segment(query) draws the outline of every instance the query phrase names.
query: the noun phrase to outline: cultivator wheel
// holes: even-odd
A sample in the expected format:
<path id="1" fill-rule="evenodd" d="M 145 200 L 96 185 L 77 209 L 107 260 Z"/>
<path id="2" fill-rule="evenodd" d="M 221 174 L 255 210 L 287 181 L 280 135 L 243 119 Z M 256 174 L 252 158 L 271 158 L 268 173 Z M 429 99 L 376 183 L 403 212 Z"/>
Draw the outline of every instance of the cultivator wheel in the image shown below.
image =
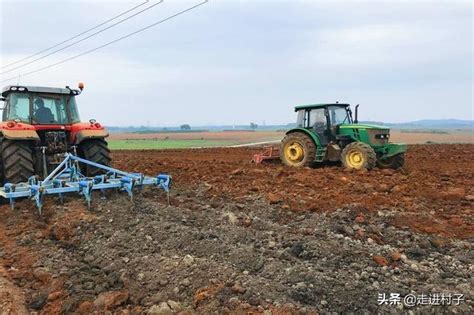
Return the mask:
<path id="1" fill-rule="evenodd" d="M 388 168 L 397 169 L 402 167 L 405 163 L 405 155 L 402 153 L 383 159 L 381 159 L 377 160 L 377 166 L 380 168 Z"/>
<path id="2" fill-rule="evenodd" d="M 282 162 L 286 165 L 294 167 L 310 166 L 313 164 L 316 153 L 316 146 L 312 139 L 307 135 L 303 133 L 299 132 L 294 132 L 285 136 L 281 143 L 280 156 Z"/>
<path id="3" fill-rule="evenodd" d="M 375 167 L 377 159 L 374 149 L 367 144 L 362 142 L 353 142 L 346 146 L 343 150 L 341 156 L 343 164 L 346 168 L 353 169 L 371 169 Z"/>
<path id="4" fill-rule="evenodd" d="M 28 181 L 29 178 L 35 174 L 32 148 L 27 141 L 14 141 L 6 139 L 2 139 L 1 146 L 1 150 L 2 164 L 1 168 L 2 172 L 2 183 L 7 182 L 15 184 Z"/>
<path id="5" fill-rule="evenodd" d="M 107 166 L 111 165 L 110 149 L 109 151 L 107 143 L 104 139 L 92 139 L 83 142 L 78 146 L 79 151 L 78 153 L 80 157 L 93 162 L 96 163 Z M 105 173 L 102 169 L 89 165 L 81 163 L 80 165 L 81 169 L 85 176 L 91 177 Z"/>

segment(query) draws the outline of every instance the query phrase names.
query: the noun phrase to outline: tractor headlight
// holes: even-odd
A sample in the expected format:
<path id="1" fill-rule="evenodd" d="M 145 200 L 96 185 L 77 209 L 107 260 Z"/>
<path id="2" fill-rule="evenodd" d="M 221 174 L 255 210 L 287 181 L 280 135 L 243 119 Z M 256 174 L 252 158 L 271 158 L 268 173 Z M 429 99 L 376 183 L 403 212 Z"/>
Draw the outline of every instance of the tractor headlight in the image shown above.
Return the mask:
<path id="1" fill-rule="evenodd" d="M 377 139 L 384 139 L 382 140 L 386 139 L 389 139 L 390 135 L 388 134 L 376 134 L 375 137 Z"/>

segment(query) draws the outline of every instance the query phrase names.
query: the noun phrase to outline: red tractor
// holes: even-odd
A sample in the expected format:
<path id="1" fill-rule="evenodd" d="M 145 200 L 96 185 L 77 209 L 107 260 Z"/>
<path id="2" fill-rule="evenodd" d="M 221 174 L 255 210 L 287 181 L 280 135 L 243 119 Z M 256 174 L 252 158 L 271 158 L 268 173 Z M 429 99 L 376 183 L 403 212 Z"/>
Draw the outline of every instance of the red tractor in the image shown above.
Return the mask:
<path id="1" fill-rule="evenodd" d="M 110 165 L 111 160 L 110 153 L 105 139 L 109 134 L 102 125 L 93 119 L 86 123 L 80 121 L 75 98 L 82 92 L 84 85 L 79 83 L 79 89 L 42 87 L 13 85 L 3 88 L 0 100 L 5 102 L 0 130 L 0 184 L 27 182 L 31 176 L 36 175 L 43 178 L 62 161 L 66 152 L 72 153 L 91 161 L 105 165 Z M 100 170 L 92 166 L 80 165 L 82 173 L 87 176 L 94 176 L 99 174 Z"/>

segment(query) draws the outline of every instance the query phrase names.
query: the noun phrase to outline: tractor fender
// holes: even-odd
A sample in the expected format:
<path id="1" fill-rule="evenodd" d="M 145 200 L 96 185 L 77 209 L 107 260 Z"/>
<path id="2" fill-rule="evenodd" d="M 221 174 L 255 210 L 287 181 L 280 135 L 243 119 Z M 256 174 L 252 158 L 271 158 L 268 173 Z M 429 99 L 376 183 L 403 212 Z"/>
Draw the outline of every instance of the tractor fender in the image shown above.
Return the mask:
<path id="1" fill-rule="evenodd" d="M 284 133 L 287 135 L 292 133 L 299 132 L 307 134 L 313 141 L 316 145 L 318 147 L 322 146 L 321 145 L 321 143 L 319 137 L 314 133 L 304 128 L 294 128 Z"/>
<path id="2" fill-rule="evenodd" d="M 1 133 L 2 134 L 4 138 L 11 140 L 30 140 L 39 141 L 40 139 L 36 131 L 34 130 L 2 130 Z"/>
<path id="3" fill-rule="evenodd" d="M 31 125 L 24 123 L 15 123 L 14 121 L 12 125 L 8 125 L 13 122 L 1 122 L 0 125 L 0 134 L 5 138 L 11 140 L 28 140 L 39 141 L 40 139 L 34 127 Z"/>
<path id="4" fill-rule="evenodd" d="M 97 130 L 82 130 L 77 132 L 75 136 L 75 143 L 78 144 L 88 139 L 105 138 L 109 136 L 109 133 L 104 129 L 99 129 Z"/>

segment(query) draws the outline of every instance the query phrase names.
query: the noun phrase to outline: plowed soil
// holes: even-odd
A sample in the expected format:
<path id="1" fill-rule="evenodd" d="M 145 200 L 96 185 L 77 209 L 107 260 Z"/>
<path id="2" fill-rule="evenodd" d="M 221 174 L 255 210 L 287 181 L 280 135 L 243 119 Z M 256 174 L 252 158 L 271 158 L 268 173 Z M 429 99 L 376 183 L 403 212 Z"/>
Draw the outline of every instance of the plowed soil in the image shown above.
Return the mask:
<path id="1" fill-rule="evenodd" d="M 296 169 L 282 166 L 279 162 L 256 165 L 249 163 L 253 155 L 262 149 L 236 148 L 148 151 L 115 151 L 114 162 L 118 167 L 148 174 L 155 174 L 165 171 L 173 175 L 178 190 L 182 187 L 192 188 L 206 187 L 208 197 L 226 196 L 235 200 L 244 200 L 249 195 L 264 195 L 270 203 L 279 205 L 284 209 L 299 211 L 331 211 L 348 206 L 365 211 L 396 208 L 400 209 L 400 216 L 396 221 L 401 225 L 405 223 L 418 230 L 429 233 L 435 233 L 462 238 L 472 238 L 474 230 L 472 219 L 472 200 L 474 193 L 474 145 L 434 145 L 414 145 L 409 147 L 406 166 L 402 170 L 375 169 L 368 172 L 348 171 L 338 165 L 327 165 L 314 168 Z"/>
<path id="2" fill-rule="evenodd" d="M 6 205 L 0 207 L 0 313 L 25 313 L 25 308 L 45 314 L 120 311 L 124 314 L 262 313 L 267 314 L 346 312 L 383 313 L 405 310 L 470 313 L 474 311 L 472 292 L 474 173 L 474 145 L 410 145 L 405 168 L 399 170 L 348 171 L 337 165 L 326 165 L 303 169 L 286 168 L 277 162 L 258 165 L 250 164 L 252 155 L 260 150 L 244 148 L 152 151 L 113 151 L 114 166 L 123 170 L 142 172 L 149 175 L 166 172 L 174 177 L 171 205 L 167 205 L 164 193 L 149 189 L 138 195 L 133 205 L 124 194 L 112 194 L 106 198 L 94 195 L 92 211 L 88 211 L 81 198 L 70 196 L 62 206 L 53 198 L 48 198 L 43 218 L 39 218 L 29 200 L 20 201 L 14 211 Z M 419 294 L 439 293 L 462 294 L 464 299 L 459 305 L 430 306 L 421 304 L 415 307 L 378 305 L 377 297 L 380 293 Z"/>

